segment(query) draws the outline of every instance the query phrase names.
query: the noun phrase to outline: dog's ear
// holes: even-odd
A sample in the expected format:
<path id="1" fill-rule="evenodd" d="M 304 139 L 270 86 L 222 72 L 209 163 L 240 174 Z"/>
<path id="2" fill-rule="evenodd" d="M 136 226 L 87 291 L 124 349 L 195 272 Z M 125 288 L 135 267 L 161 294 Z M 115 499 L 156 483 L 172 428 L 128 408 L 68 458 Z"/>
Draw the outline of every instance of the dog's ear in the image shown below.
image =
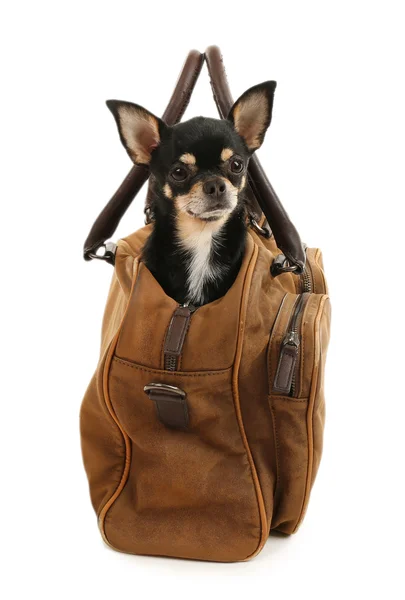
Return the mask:
<path id="1" fill-rule="evenodd" d="M 166 126 L 163 121 L 142 107 L 138 105 L 128 102 L 113 100 L 109 100 L 105 103 L 111 111 L 116 121 L 118 128 L 121 140 L 130 157 L 136 164 L 145 165 L 149 165 L 152 152 L 157 148 L 160 143 L 162 130 Z"/>
<path id="2" fill-rule="evenodd" d="M 277 85 L 275 81 L 268 81 L 248 89 L 235 103 L 231 109 L 228 118 L 233 124 L 237 132 L 243 139 L 249 151 L 253 152 L 261 146 L 267 129 L 270 125 L 272 113 L 274 93 Z"/>

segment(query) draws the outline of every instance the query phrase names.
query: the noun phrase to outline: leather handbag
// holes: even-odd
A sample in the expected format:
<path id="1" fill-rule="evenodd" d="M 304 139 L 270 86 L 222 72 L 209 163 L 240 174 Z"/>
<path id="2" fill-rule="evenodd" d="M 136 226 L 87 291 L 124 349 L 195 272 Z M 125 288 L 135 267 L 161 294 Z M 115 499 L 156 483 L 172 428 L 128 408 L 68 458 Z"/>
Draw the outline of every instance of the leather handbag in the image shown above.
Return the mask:
<path id="1" fill-rule="evenodd" d="M 102 537 L 110 547 L 123 552 L 217 561 L 244 561 L 260 553 L 272 529 L 287 534 L 296 532 L 304 516 L 321 457 L 324 423 L 324 368 L 330 329 L 330 305 L 320 249 L 304 248 L 296 231 L 256 157 L 249 164 L 248 218 L 249 224 L 245 255 L 235 283 L 223 297 L 196 310 L 178 304 L 165 293 L 140 259 L 140 251 L 153 226 L 153 181 L 149 182 L 145 211 L 147 225 L 115 244 L 107 241 L 114 233 L 118 222 L 149 175 L 146 168 L 135 166 L 97 219 L 84 245 L 84 259 L 99 258 L 115 265 L 103 322 L 100 359 L 81 406 L 81 436 L 83 457 L 93 505 Z M 214 96 L 221 118 L 227 114 L 233 102 L 218 47 L 209 47 L 204 55 L 192 50 L 188 56 L 163 119 L 170 124 L 180 121 L 205 60 L 208 67 Z"/>

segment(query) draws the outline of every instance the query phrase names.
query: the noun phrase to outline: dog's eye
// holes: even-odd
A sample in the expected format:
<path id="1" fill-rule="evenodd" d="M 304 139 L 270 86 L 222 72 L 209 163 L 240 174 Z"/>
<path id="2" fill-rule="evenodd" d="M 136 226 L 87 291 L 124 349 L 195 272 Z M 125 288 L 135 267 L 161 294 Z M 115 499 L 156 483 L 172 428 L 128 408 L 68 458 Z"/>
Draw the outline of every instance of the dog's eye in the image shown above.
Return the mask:
<path id="1" fill-rule="evenodd" d="M 241 159 L 235 158 L 230 161 L 230 168 L 233 173 L 241 173 L 243 169 L 243 163 Z"/>
<path id="2" fill-rule="evenodd" d="M 188 176 L 188 173 L 186 169 L 182 167 L 176 167 L 176 168 L 172 170 L 170 174 L 172 178 L 176 181 L 180 182 L 185 180 Z"/>

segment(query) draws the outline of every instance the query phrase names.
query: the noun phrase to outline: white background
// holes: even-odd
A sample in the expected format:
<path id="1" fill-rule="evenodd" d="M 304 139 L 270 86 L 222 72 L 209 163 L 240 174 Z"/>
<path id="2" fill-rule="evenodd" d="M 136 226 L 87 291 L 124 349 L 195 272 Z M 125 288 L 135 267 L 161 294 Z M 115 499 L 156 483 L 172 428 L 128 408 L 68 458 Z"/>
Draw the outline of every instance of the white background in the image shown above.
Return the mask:
<path id="1" fill-rule="evenodd" d="M 4 598 L 117 598 L 262 597 L 292 599 L 404 597 L 403 570 L 404 512 L 404 299 L 403 226 L 404 176 L 404 22 L 400 1 L 260 2 L 50 2 L 3 2 L 0 17 L 1 71 L 0 122 L 2 318 L 1 337 L 1 537 Z M 102 263 L 84 263 L 80 252 L 90 225 L 131 166 L 104 100 L 110 98 L 132 100 L 161 115 L 188 50 L 195 47 L 201 50 L 213 43 L 221 45 L 234 97 L 265 78 L 278 80 L 272 126 L 259 155 L 271 180 L 306 243 L 323 249 L 333 308 L 333 329 L 327 369 L 327 422 L 324 457 L 304 524 L 296 536 L 287 539 L 271 537 L 264 551 L 250 563 L 220 565 L 170 559 L 128 556 L 108 550 L 100 539 L 81 462 L 78 417 L 81 399 L 97 362 L 101 320 L 112 268 Z M 202 74 L 186 116 L 216 116 L 206 73 Z M 118 238 L 142 225 L 143 191 L 118 229 Z"/>

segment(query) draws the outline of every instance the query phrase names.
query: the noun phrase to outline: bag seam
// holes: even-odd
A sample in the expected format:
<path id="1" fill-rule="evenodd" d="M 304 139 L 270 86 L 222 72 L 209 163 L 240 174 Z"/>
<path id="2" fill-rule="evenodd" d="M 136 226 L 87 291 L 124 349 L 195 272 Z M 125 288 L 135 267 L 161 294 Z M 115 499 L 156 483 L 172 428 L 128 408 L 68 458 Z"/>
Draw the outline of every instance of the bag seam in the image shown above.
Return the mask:
<path id="1" fill-rule="evenodd" d="M 269 394 L 271 400 L 275 399 L 278 400 L 282 400 L 291 403 L 300 403 L 300 402 L 304 403 L 308 402 L 308 397 L 306 398 L 295 398 L 290 396 L 286 396 L 274 394 Z"/>
<path id="2" fill-rule="evenodd" d="M 308 406 L 306 418 L 307 434 L 307 446 L 308 458 L 307 473 L 304 492 L 304 496 L 298 519 L 293 530 L 293 534 L 297 531 L 304 517 L 308 504 L 311 487 L 311 481 L 313 468 L 314 450 L 314 442 L 313 419 L 316 394 L 318 390 L 318 384 L 320 373 L 321 363 L 319 359 L 317 366 L 316 360 L 319 355 L 320 358 L 321 349 L 320 328 L 320 324 L 324 310 L 325 303 L 329 299 L 328 295 L 324 295 L 320 303 L 314 323 L 314 359 L 311 389 L 310 390 Z M 314 372 L 317 367 L 316 375 Z"/>
<path id="3" fill-rule="evenodd" d="M 127 361 L 116 356 L 113 356 L 113 361 L 120 363 L 127 367 L 146 372 L 150 373 L 159 374 L 172 375 L 184 377 L 199 377 L 221 375 L 225 374 L 231 370 L 232 366 L 225 369 L 219 370 L 199 372 L 191 371 L 193 372 L 171 371 L 162 369 L 160 370 L 138 365 L 129 361 Z"/>
<path id="4" fill-rule="evenodd" d="M 250 448 L 246 432 L 244 428 L 239 394 L 238 381 L 239 372 L 243 350 L 243 344 L 246 321 L 246 316 L 254 269 L 257 263 L 258 253 L 258 246 L 253 240 L 253 252 L 247 269 L 246 276 L 241 303 L 241 310 L 239 320 L 239 330 L 232 376 L 232 394 L 235 413 L 240 434 L 250 469 L 254 492 L 256 497 L 260 527 L 260 535 L 258 544 L 255 550 L 241 561 L 246 561 L 257 555 L 263 547 L 266 540 L 264 533 L 267 528 L 267 518 L 261 486 L 254 462 L 253 456 Z"/>
<path id="5" fill-rule="evenodd" d="M 121 479 L 110 497 L 104 504 L 98 515 L 98 524 L 102 537 L 106 544 L 115 549 L 108 539 L 105 530 L 105 522 L 108 512 L 119 496 L 124 488 L 128 478 L 131 461 L 131 451 L 130 440 L 120 423 L 118 418 L 115 413 L 109 396 L 108 381 L 109 373 L 121 330 L 125 319 L 133 291 L 139 272 L 139 260 L 135 256 L 133 268 L 133 281 L 126 309 L 119 327 L 109 347 L 102 374 L 102 385 L 103 399 L 107 409 L 111 417 L 120 431 L 124 440 L 125 455 Z"/>
<path id="6" fill-rule="evenodd" d="M 306 346 L 307 340 L 306 336 L 304 335 L 305 331 L 306 317 L 309 311 L 309 307 L 311 303 L 311 296 L 313 299 L 313 295 L 311 294 L 307 301 L 303 311 L 300 329 L 301 348 L 299 369 L 300 371 L 300 386 L 298 392 L 298 398 L 303 397 L 304 377 L 305 350 Z M 309 391 L 308 394 L 305 398 L 309 399 Z"/>
<path id="7" fill-rule="evenodd" d="M 280 479 L 280 445 L 278 432 L 277 425 L 277 420 L 275 408 L 272 403 L 272 400 L 270 396 L 270 410 L 272 414 L 273 418 L 272 420 L 273 424 L 274 438 L 275 442 L 276 474 L 276 482 L 275 489 L 273 497 L 273 502 L 275 498 L 279 487 Z"/>

